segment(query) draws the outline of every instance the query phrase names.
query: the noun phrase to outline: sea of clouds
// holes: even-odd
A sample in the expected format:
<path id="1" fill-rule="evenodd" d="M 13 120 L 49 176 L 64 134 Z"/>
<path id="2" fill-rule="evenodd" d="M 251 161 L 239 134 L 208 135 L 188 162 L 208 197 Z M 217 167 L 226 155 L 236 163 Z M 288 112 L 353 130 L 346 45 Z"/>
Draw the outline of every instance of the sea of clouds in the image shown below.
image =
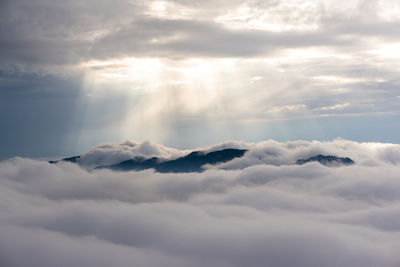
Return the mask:
<path id="1" fill-rule="evenodd" d="M 105 169 L 96 170 L 91 168 L 97 164 L 114 163 L 135 156 L 175 158 L 189 153 L 160 145 L 127 141 L 120 144 L 107 144 L 97 147 L 82 155 L 81 165 L 65 162 L 50 164 L 45 161 L 22 158 L 13 158 L 0 163 L 0 266 L 13 267 L 108 266 L 180 266 L 184 267 L 225 266 L 300 266 L 313 267 L 328 266 L 400 267 L 400 156 L 400 145 L 376 143 L 361 143 L 340 139 L 328 142 L 300 141 L 282 143 L 270 141 L 253 144 L 232 141 L 200 149 L 208 152 L 230 147 L 249 149 L 244 157 L 216 166 L 208 166 L 203 173 L 157 173 L 152 170 L 125 172 L 116 172 Z M 316 162 L 296 166 L 296 160 L 320 154 L 352 158 L 355 162 L 353 166 L 327 167 Z"/>

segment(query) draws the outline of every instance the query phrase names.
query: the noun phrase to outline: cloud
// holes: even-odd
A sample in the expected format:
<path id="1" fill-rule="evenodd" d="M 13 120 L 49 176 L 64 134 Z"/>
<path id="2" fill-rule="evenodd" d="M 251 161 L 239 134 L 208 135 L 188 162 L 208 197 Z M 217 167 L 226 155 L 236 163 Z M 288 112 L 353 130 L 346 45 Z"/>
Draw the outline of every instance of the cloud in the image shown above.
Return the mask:
<path id="1" fill-rule="evenodd" d="M 282 143 L 270 141 L 255 144 L 237 143 L 223 143 L 207 149 L 230 146 L 246 146 L 251 150 L 242 158 L 201 173 L 163 174 L 149 170 L 137 172 L 114 172 L 107 170 L 87 171 L 72 163 L 50 164 L 46 162 L 22 158 L 16 158 L 0 163 L 0 262 L 6 266 L 162 266 L 379 266 L 399 266 L 400 258 L 396 252 L 400 249 L 398 221 L 400 196 L 398 192 L 400 172 L 398 157 L 398 145 L 374 143 L 358 143 L 340 139 L 330 142 L 311 142 L 301 141 Z M 292 165 L 294 158 L 307 156 L 314 153 L 346 154 L 356 161 L 355 165 L 330 169 L 317 163 Z M 117 147 L 123 151 L 126 147 L 149 146 L 143 151 L 153 153 L 156 145 L 127 142 L 120 144 L 98 146 L 97 150 L 109 148 L 113 156 Z"/>
<path id="2" fill-rule="evenodd" d="M 334 140 L 326 142 L 316 141 L 291 141 L 284 143 L 271 140 L 255 143 L 247 143 L 243 141 L 227 141 L 211 146 L 197 148 L 193 150 L 180 150 L 146 141 L 141 143 L 129 140 L 129 139 L 121 143 L 107 143 L 95 147 L 80 156 L 79 165 L 91 169 L 100 166 L 107 166 L 137 157 L 149 158 L 156 157 L 162 159 L 170 160 L 185 156 L 192 151 L 200 150 L 206 153 L 231 148 L 248 150 L 243 157 L 239 157 L 228 162 L 209 168 L 226 169 L 241 169 L 252 166 L 265 164 L 278 166 L 295 164 L 298 159 L 306 159 L 318 155 L 331 155 L 341 157 L 350 157 L 359 164 L 368 166 L 372 165 L 391 164 L 395 165 L 399 163 L 400 153 L 399 146 L 395 144 L 386 143 L 360 143 L 338 138 Z"/>
<path id="3" fill-rule="evenodd" d="M 174 159 L 179 157 L 185 155 L 185 151 L 181 151 L 158 144 L 148 142 L 138 143 L 127 140 L 119 144 L 104 144 L 96 147 L 85 153 L 81 156 L 79 161 L 80 165 L 88 167 L 106 166 L 121 162 L 135 157 L 139 157 L 150 158 L 155 157 L 165 159 Z"/>
<path id="4" fill-rule="evenodd" d="M 398 101 L 399 38 L 397 32 L 399 24 L 399 3 L 390 0 L 341 2 L 334 4 L 328 0 L 307 2 L 295 0 L 273 1 L 225 1 L 215 0 L 200 4 L 195 1 L 113 1 L 107 0 L 83 1 L 38 0 L 34 2 L 25 0 L 7 0 L 0 3 L 0 95 L 2 111 L 1 123 L 10 129 L 11 134 L 3 134 L 4 146 L 30 139 L 29 133 L 35 133 L 36 151 L 21 148 L 12 154 L 11 148 L 0 152 L 2 159 L 17 155 L 36 156 L 53 156 L 66 155 L 75 150 L 81 152 L 99 143 L 130 138 L 143 141 L 148 140 L 181 147 L 195 147 L 231 139 L 245 139 L 253 142 L 271 138 L 283 140 L 306 139 L 318 139 L 329 140 L 338 136 L 358 140 L 397 142 L 399 108 Z M 22 129 L 10 119 L 26 113 L 31 117 L 27 123 L 34 126 Z M 371 120 L 376 121 L 375 133 L 367 137 L 364 133 Z M 55 133 L 56 126 L 66 119 L 72 125 Z M 59 121 L 30 114 L 59 114 Z M 302 135 L 298 125 L 306 129 L 317 128 Z M 343 122 L 353 129 L 345 130 L 337 121 Z M 79 140 L 72 150 L 70 140 Z M 59 104 L 65 95 L 70 100 Z M 41 138 L 51 140 L 47 146 Z"/>
<path id="5" fill-rule="evenodd" d="M 145 56 L 173 58 L 192 57 L 240 57 L 267 56 L 288 48 L 317 47 L 327 47 L 340 50 L 357 49 L 361 47 L 372 47 L 367 38 L 379 37 L 391 41 L 398 41 L 395 29 L 398 28 L 398 17 L 387 21 L 388 16 L 382 16 L 394 7 L 378 0 L 380 8 L 368 5 L 363 0 L 357 5 L 341 5 L 337 8 L 333 8 L 328 1 L 317 1 L 307 4 L 303 4 L 296 1 L 231 1 L 227 3 L 219 1 L 211 1 L 202 7 L 191 1 L 138 1 L 134 2 L 101 0 L 96 2 L 96 7 L 90 2 L 69 1 L 69 2 L 41 0 L 38 4 L 23 0 L 2 2 L 2 43 L 3 69 L 8 64 L 24 64 L 31 67 L 48 65 L 47 70 L 57 65 L 75 64 L 93 59 L 105 59 L 127 57 L 141 57 Z M 376 18 L 373 24 L 366 20 L 368 16 Z M 347 11 L 347 17 L 342 16 Z"/>

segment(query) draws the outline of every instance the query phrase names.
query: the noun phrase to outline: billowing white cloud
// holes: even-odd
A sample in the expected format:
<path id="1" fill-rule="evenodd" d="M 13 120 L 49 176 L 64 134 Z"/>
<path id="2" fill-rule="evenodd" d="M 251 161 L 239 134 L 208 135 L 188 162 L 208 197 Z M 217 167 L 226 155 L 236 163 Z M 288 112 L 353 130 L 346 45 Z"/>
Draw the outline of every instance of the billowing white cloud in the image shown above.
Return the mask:
<path id="1" fill-rule="evenodd" d="M 202 173 L 162 174 L 149 170 L 137 172 L 113 172 L 109 170 L 94 170 L 89 172 L 72 163 L 49 164 L 42 161 L 20 158 L 0 162 L 0 261 L 3 266 L 140 266 L 366 266 L 400 266 L 399 248 L 400 182 L 399 145 L 374 143 L 358 143 L 339 139 L 331 142 L 311 142 L 301 141 L 282 143 L 272 141 L 250 144 L 233 142 L 205 148 L 211 150 L 228 147 L 246 147 L 250 150 L 244 157 L 220 166 L 214 166 Z M 315 163 L 292 165 L 294 159 L 319 153 L 349 156 L 355 160 L 355 165 L 331 168 Z M 156 145 L 127 142 L 117 145 L 100 146 L 90 153 L 111 147 L 110 153 L 116 156 L 116 148 L 148 146 L 141 152 L 151 154 L 170 150 Z"/>
<path id="2" fill-rule="evenodd" d="M 255 143 L 247 143 L 243 141 L 226 141 L 218 144 L 205 147 L 201 147 L 193 150 L 209 152 L 230 148 L 249 150 L 244 156 L 216 166 L 209 166 L 209 168 L 226 169 L 241 169 L 252 166 L 265 164 L 278 166 L 295 164 L 298 159 L 306 159 L 320 154 L 325 155 L 331 155 L 341 157 L 349 157 L 355 161 L 358 165 L 373 166 L 384 164 L 390 164 L 397 165 L 400 161 L 400 146 L 395 144 L 385 143 L 361 143 L 338 138 L 336 140 L 323 142 L 319 141 L 291 141 L 283 143 L 271 140 Z M 80 156 L 79 163 L 83 167 L 91 169 L 100 166 L 105 166 L 117 163 L 136 157 L 150 158 L 155 157 L 168 160 L 175 159 L 189 154 L 192 150 L 180 150 L 162 145 L 149 142 L 136 142 L 128 140 L 121 143 L 109 143 L 100 145 L 93 148 Z"/>
<path id="3" fill-rule="evenodd" d="M 149 158 L 156 157 L 164 159 L 172 159 L 177 158 L 184 155 L 186 151 L 180 151 L 176 149 L 163 146 L 163 145 L 148 142 L 138 143 L 127 140 L 119 144 L 104 144 L 96 147 L 81 156 L 79 162 L 82 166 L 91 167 L 103 166 L 110 165 L 117 163 L 136 157 L 140 157 Z"/>

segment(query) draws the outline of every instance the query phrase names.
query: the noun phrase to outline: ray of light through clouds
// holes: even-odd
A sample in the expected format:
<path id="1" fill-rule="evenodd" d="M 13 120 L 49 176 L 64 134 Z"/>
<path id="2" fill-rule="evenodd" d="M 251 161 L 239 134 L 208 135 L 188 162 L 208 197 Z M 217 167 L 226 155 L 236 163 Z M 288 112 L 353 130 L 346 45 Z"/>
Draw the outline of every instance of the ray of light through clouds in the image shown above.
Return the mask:
<path id="1" fill-rule="evenodd" d="M 38 1 L 20 1 L 2 1 L 2 60 L 1 65 L 3 114 L 14 114 L 27 121 L 21 125 L 2 114 L 3 124 L 12 131 L 19 132 L 17 139 L 12 133 L 2 133 L 5 149 L 3 157 L 12 156 L 10 144 L 22 155 L 65 155 L 77 150 L 81 152 L 101 142 L 122 140 L 128 137 L 137 140 L 151 140 L 183 148 L 204 145 L 228 139 L 240 139 L 258 141 L 270 138 L 281 140 L 300 139 L 331 139 L 339 136 L 356 140 L 398 142 L 399 96 L 398 84 L 399 50 L 399 1 L 228 1 L 208 1 L 204 4 L 193 1 L 97 1 L 95 5 L 89 1 Z M 31 138 L 43 147 L 43 152 L 35 154 L 16 140 L 27 139 L 25 132 L 32 132 Z M 40 123 L 47 130 L 58 118 L 65 126 L 52 129 L 47 137 L 34 126 Z M 23 97 L 19 91 L 26 91 L 34 98 L 49 100 L 44 103 Z M 41 120 L 41 113 L 46 113 L 49 120 Z M 52 146 L 45 143 L 52 135 Z M 66 99 L 63 104 L 55 103 L 61 99 Z"/>
<path id="2" fill-rule="evenodd" d="M 300 138 L 329 138 L 347 134 L 341 130 L 330 133 L 323 120 L 321 128 L 315 120 L 322 117 L 369 116 L 373 114 L 398 115 L 398 105 L 393 96 L 396 92 L 396 81 L 385 78 L 396 64 L 396 52 L 390 53 L 386 40 L 380 40 L 380 32 L 371 33 L 372 36 L 358 36 L 358 31 L 347 32 L 346 26 L 356 20 L 362 28 L 367 28 L 371 18 L 382 20 L 381 24 L 390 23 L 393 17 L 385 13 L 392 3 L 380 3 L 375 6 L 364 2 L 350 2 L 342 7 L 333 2 L 273 1 L 255 1 L 226 5 L 219 2 L 209 4 L 217 11 L 208 12 L 208 7 L 202 8 L 187 2 L 178 3 L 157 1 L 150 4 L 148 13 L 155 21 L 146 21 L 146 26 L 151 27 L 161 19 L 171 25 L 160 25 L 160 29 L 156 29 L 157 35 L 148 37 L 148 45 L 155 47 L 149 54 L 156 54 L 157 58 L 129 60 L 127 68 L 102 71 L 93 80 L 104 78 L 116 79 L 125 84 L 113 83 L 119 88 L 138 89 L 147 92 L 140 103 L 126 117 L 122 126 L 124 133 L 141 132 L 138 128 L 143 128 L 152 139 L 159 140 L 179 146 L 192 144 L 201 137 L 200 144 L 210 143 L 207 138 L 196 133 L 204 129 L 218 131 L 220 136 L 214 132 L 212 142 L 227 138 L 248 138 L 259 141 L 267 137 Z M 315 133 L 293 133 L 292 123 L 267 124 L 271 121 L 304 120 L 315 128 Z M 189 134 L 191 139 L 177 142 L 175 136 L 184 136 Z M 380 60 L 391 66 L 382 70 Z M 385 95 L 380 93 L 389 82 L 391 89 L 385 90 Z M 359 138 L 360 132 L 347 137 Z M 389 60 L 384 53 L 393 55 Z M 341 125 L 334 121 L 335 129 Z M 239 128 L 250 129 L 243 132 Z M 393 50 L 397 44 L 391 44 Z M 240 131 L 238 135 L 231 134 Z"/>
<path id="3" fill-rule="evenodd" d="M 237 266 L 329 266 L 400 267 L 400 88 L 400 2 L 396 0 L 262 0 L 212 0 L 208 1 L 178 0 L 151 1 L 147 0 L 1 0 L 0 8 L 0 267 L 117 266 L 216 266 L 220 267 Z M 198 172 L 166 173 L 156 166 L 215 156 L 224 151 L 242 153 L 236 158 L 202 165 Z M 296 164 L 330 156 L 353 160 L 355 164 L 326 166 L 317 162 Z M 147 165 L 139 171 L 115 171 L 116 166 Z M 47 159 L 77 156 L 69 159 L 50 163 Z M 190 153 L 198 149 L 205 153 Z"/>

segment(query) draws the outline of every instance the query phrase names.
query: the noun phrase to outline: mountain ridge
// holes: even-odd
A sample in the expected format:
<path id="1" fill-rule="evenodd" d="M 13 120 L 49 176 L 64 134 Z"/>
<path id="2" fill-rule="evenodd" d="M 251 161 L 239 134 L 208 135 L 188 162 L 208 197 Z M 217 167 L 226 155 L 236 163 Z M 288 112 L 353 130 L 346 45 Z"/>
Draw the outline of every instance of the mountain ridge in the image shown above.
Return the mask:
<path id="1" fill-rule="evenodd" d="M 170 172 L 174 173 L 189 172 L 200 172 L 204 171 L 203 166 L 207 164 L 213 165 L 226 162 L 234 159 L 235 158 L 241 157 L 249 150 L 228 148 L 216 151 L 208 152 L 198 151 L 194 151 L 185 156 L 170 160 L 154 157 L 148 159 L 141 157 L 137 157 L 118 163 L 106 166 L 100 166 L 95 169 L 110 169 L 118 171 L 143 170 L 152 168 L 159 172 L 165 173 Z"/>
<path id="2" fill-rule="evenodd" d="M 210 152 L 202 151 L 193 151 L 186 155 L 174 159 L 170 159 L 155 157 L 151 157 L 147 158 L 143 156 L 135 156 L 127 160 L 125 160 L 112 164 L 95 166 L 94 169 L 109 169 L 115 171 L 139 171 L 149 169 L 153 169 L 157 172 L 164 173 L 178 173 L 201 172 L 205 171 L 204 165 L 215 165 L 233 160 L 233 159 L 242 157 L 250 150 L 244 149 L 227 148 Z M 353 165 L 355 162 L 351 159 L 347 157 L 339 157 L 331 155 L 326 155 L 318 154 L 318 155 L 303 159 L 298 159 L 296 162 L 297 165 L 301 165 L 312 162 L 317 162 L 328 167 Z M 55 164 L 59 162 L 69 162 L 81 165 L 80 161 L 83 156 L 74 156 L 58 160 L 48 161 L 52 164 Z"/>
<path id="3" fill-rule="evenodd" d="M 296 162 L 297 165 L 301 165 L 312 162 L 318 162 L 323 165 L 326 166 L 332 166 L 347 165 L 351 165 L 355 163 L 353 160 L 348 157 L 340 157 L 329 155 L 328 156 L 319 154 L 319 155 L 314 156 L 306 159 L 298 159 Z"/>

